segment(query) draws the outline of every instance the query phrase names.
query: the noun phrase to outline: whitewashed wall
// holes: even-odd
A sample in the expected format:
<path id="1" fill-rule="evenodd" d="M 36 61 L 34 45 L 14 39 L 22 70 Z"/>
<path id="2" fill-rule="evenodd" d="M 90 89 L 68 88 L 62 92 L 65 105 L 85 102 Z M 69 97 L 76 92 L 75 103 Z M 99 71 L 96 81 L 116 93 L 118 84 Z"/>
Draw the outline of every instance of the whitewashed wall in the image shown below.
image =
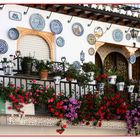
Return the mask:
<path id="1" fill-rule="evenodd" d="M 0 54 L 0 58 L 9 56 L 9 54 L 15 54 L 16 49 L 17 45 L 17 41 L 9 39 L 8 34 L 7 34 L 9 29 L 15 27 L 23 27 L 31 29 L 30 22 L 29 24 L 29 19 L 32 14 L 37 13 L 41 14 L 44 18 L 45 19 L 46 25 L 43 31 L 46 32 L 51 32 L 49 26 L 50 22 L 54 19 L 59 19 L 63 26 L 63 30 L 60 34 L 55 36 L 56 38 L 60 36 L 64 37 L 65 41 L 65 46 L 63 47 L 59 47 L 55 44 L 56 53 L 56 57 L 55 57 L 57 61 L 60 61 L 62 56 L 65 56 L 68 62 L 79 61 L 80 61 L 80 53 L 82 49 L 85 53 L 85 61 L 93 61 L 94 63 L 94 55 L 92 56 L 91 57 L 88 53 L 88 49 L 91 47 L 95 47 L 87 43 L 87 35 L 90 33 L 94 33 L 94 28 L 98 26 L 102 27 L 104 32 L 105 32 L 103 36 L 97 40 L 100 41 L 107 42 L 117 44 L 125 45 L 129 46 L 133 46 L 133 42 L 137 43 L 136 44 L 136 47 L 140 47 L 140 43 L 136 42 L 135 38 L 130 40 L 129 41 L 125 39 L 125 30 L 128 30 L 128 27 L 122 26 L 117 25 L 113 24 L 110 29 L 106 33 L 106 28 L 110 26 L 110 24 L 103 22 L 93 21 L 92 25 L 90 27 L 86 26 L 92 21 L 87 19 L 82 18 L 74 17 L 70 23 L 66 22 L 72 17 L 67 15 L 55 13 L 53 12 L 50 18 L 49 19 L 45 18 L 51 13 L 48 11 L 31 8 L 29 10 L 27 14 L 25 15 L 23 14 L 27 9 L 28 8 L 24 6 L 14 5 L 5 5 L 3 9 L 1 10 L 0 11 L 0 39 L 4 39 L 8 44 L 9 48 L 7 53 L 3 54 Z M 72 24 L 76 22 L 78 22 L 82 24 L 84 28 L 84 34 L 81 36 L 75 36 L 72 31 Z M 112 31 L 117 28 L 122 30 L 124 35 L 123 39 L 122 41 L 118 43 L 113 41 L 112 35 Z M 14 11 L 21 12 L 22 14 L 22 19 L 21 21 L 16 21 L 9 19 L 9 11 Z"/>

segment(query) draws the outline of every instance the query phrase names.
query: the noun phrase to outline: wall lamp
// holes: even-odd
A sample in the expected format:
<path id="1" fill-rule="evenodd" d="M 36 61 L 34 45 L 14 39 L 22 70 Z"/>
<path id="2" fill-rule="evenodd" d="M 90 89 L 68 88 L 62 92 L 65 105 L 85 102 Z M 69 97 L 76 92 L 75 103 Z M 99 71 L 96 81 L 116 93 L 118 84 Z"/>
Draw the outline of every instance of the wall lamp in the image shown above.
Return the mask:
<path id="1" fill-rule="evenodd" d="M 130 30 L 131 37 L 133 38 L 133 39 L 138 37 L 138 35 L 139 31 L 134 29 Z"/>
<path id="2" fill-rule="evenodd" d="M 83 50 L 80 52 L 80 61 L 83 63 L 85 60 L 85 54 Z"/>

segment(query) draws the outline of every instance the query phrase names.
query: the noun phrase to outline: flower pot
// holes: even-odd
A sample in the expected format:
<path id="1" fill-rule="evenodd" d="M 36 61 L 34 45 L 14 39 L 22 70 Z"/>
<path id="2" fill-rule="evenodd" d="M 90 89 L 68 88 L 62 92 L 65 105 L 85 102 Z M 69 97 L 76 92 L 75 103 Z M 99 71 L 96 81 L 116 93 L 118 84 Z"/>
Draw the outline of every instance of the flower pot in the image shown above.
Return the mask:
<path id="1" fill-rule="evenodd" d="M 23 74 L 31 74 L 32 67 L 32 63 L 30 62 L 22 62 L 21 65 L 22 70 Z"/>
<path id="2" fill-rule="evenodd" d="M 72 77 L 68 76 L 66 78 L 67 81 L 72 81 L 74 79 Z"/>
<path id="3" fill-rule="evenodd" d="M 124 82 L 120 82 L 116 84 L 117 86 L 118 91 L 123 91 L 124 89 L 125 82 L 124 84 Z"/>
<path id="4" fill-rule="evenodd" d="M 42 70 L 42 72 L 41 70 L 39 74 L 40 76 L 40 80 L 47 80 L 48 78 L 48 71 L 46 70 Z"/>
<path id="5" fill-rule="evenodd" d="M 56 76 L 53 78 L 56 85 L 58 85 L 59 84 L 61 80 L 61 76 Z"/>
<path id="6" fill-rule="evenodd" d="M 108 79 L 108 83 L 113 85 L 117 84 L 116 83 L 117 76 L 115 75 L 111 75 L 113 76 L 109 76 Z"/>
<path id="7" fill-rule="evenodd" d="M 128 88 L 127 89 L 129 93 L 133 93 L 133 92 L 135 85 L 130 85 L 126 87 Z"/>

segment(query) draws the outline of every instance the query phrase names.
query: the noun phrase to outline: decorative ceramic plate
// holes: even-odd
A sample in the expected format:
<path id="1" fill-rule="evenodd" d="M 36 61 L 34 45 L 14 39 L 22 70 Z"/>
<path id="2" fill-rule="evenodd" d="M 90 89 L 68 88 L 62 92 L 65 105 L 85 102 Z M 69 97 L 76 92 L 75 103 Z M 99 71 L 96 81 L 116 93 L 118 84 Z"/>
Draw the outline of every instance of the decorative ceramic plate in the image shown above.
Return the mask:
<path id="1" fill-rule="evenodd" d="M 60 34 L 62 32 L 63 28 L 62 23 L 58 20 L 52 20 L 50 24 L 51 33 L 52 32 L 55 34 Z"/>
<path id="2" fill-rule="evenodd" d="M 45 21 L 43 17 L 39 14 L 33 14 L 31 15 L 29 21 L 30 19 L 30 24 L 32 28 L 33 29 L 41 31 L 44 29 L 45 25 Z"/>
<path id="3" fill-rule="evenodd" d="M 140 42 L 140 36 L 138 36 L 136 40 L 138 41 L 136 42 Z"/>
<path id="4" fill-rule="evenodd" d="M 60 37 L 57 38 L 56 41 L 57 46 L 62 47 L 64 46 L 65 42 L 64 38 L 60 36 Z"/>
<path id="5" fill-rule="evenodd" d="M 129 57 L 129 61 L 132 65 L 133 64 L 136 62 L 136 57 L 137 56 L 133 55 Z"/>
<path id="6" fill-rule="evenodd" d="M 73 63 L 73 67 L 77 69 L 78 70 L 80 70 L 81 66 L 80 62 L 78 61 L 74 61 Z"/>
<path id="7" fill-rule="evenodd" d="M 92 34 L 90 34 L 87 36 L 87 40 L 90 45 L 94 45 L 96 43 L 96 39 L 94 35 Z"/>
<path id="8" fill-rule="evenodd" d="M 102 28 L 98 26 L 98 28 L 97 26 L 94 30 L 94 35 L 99 38 L 100 37 L 103 35 L 103 29 Z"/>
<path id="9" fill-rule="evenodd" d="M 91 55 L 94 55 L 95 51 L 94 48 L 89 48 L 88 52 L 90 56 Z"/>
<path id="10" fill-rule="evenodd" d="M 10 39 L 14 40 L 18 39 L 19 35 L 19 31 L 15 28 L 11 28 L 8 32 L 8 35 Z"/>
<path id="11" fill-rule="evenodd" d="M 84 29 L 83 26 L 79 23 L 74 23 L 72 26 L 72 30 L 73 32 L 76 36 L 80 36 L 84 33 Z"/>
<path id="12" fill-rule="evenodd" d="M 130 40 L 131 38 L 131 34 L 127 33 L 125 37 L 126 37 L 127 40 Z"/>
<path id="13" fill-rule="evenodd" d="M 123 38 L 123 33 L 120 29 L 116 29 L 115 30 L 114 29 L 112 33 L 113 39 L 117 42 L 121 42 Z"/>
<path id="14" fill-rule="evenodd" d="M 3 54 L 7 52 L 8 50 L 8 45 L 6 41 L 1 39 L 0 40 L 0 54 Z"/>

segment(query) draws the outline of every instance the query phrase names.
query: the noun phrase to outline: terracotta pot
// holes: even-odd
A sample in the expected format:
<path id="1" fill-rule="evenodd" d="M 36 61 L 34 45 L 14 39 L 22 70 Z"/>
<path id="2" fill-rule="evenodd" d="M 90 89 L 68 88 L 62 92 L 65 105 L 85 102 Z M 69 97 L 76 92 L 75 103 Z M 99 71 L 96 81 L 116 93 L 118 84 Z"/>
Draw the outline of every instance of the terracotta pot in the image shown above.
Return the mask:
<path id="1" fill-rule="evenodd" d="M 66 79 L 68 81 L 72 81 L 74 79 L 69 76 L 67 76 Z"/>
<path id="2" fill-rule="evenodd" d="M 48 78 L 48 71 L 46 70 L 42 70 L 39 75 L 40 75 L 40 80 L 47 80 Z"/>

